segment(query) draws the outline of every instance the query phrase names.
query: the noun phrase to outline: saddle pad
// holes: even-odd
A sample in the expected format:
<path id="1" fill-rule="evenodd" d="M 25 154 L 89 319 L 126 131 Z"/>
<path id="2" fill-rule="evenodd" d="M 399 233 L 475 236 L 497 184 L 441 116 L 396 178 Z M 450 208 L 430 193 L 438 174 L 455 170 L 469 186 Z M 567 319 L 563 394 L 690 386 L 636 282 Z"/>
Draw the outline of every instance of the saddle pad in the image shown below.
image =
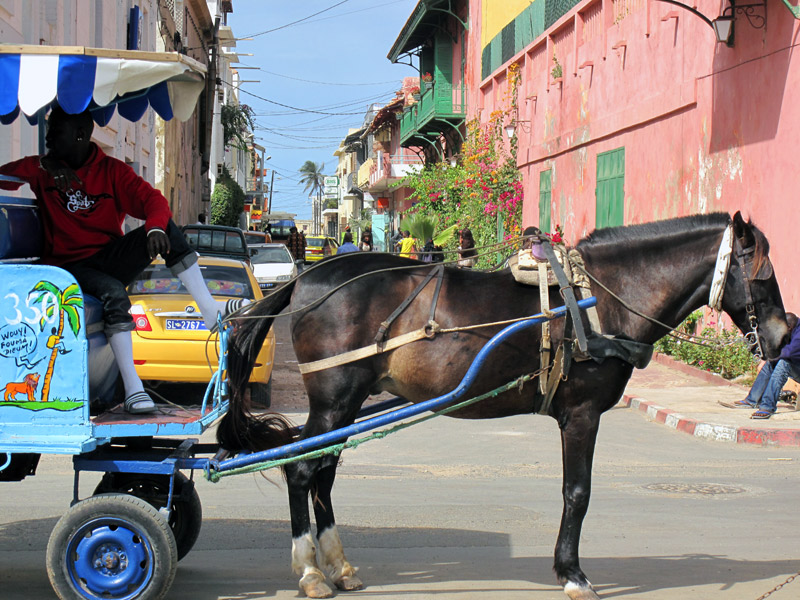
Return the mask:
<path id="1" fill-rule="evenodd" d="M 524 268 L 520 267 L 520 258 L 518 254 L 514 254 L 508 259 L 508 264 L 511 270 L 513 276 L 516 281 L 524 285 L 540 286 L 540 278 L 538 268 Z M 547 277 L 547 287 L 558 285 L 556 277 L 552 270 L 548 264 Z M 526 256 L 523 260 L 523 265 L 530 260 L 530 256 Z"/>

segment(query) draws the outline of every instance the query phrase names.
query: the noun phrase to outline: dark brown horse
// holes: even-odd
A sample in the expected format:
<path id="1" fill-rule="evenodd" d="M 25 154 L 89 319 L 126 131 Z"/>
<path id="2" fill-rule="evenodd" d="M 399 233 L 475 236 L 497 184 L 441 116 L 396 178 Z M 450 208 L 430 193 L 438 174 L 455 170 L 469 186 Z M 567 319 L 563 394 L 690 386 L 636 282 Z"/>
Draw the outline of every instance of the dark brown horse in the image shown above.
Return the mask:
<path id="1" fill-rule="evenodd" d="M 708 301 L 721 241 L 733 239 L 730 263 L 722 263 L 722 308 L 744 333 L 755 329 L 765 358 L 775 358 L 789 332 L 778 286 L 770 265 L 766 237 L 737 213 L 686 217 L 661 222 L 595 231 L 576 245 L 588 272 L 606 288 L 593 285 L 602 332 L 651 345 L 667 332 L 664 327 L 634 313 L 631 309 L 673 327 Z M 292 314 L 292 341 L 301 365 L 371 345 L 381 324 L 429 273 L 431 267 L 415 261 L 379 253 L 355 253 L 319 263 L 300 278 L 246 309 L 244 317 L 275 315 L 289 305 Z M 310 404 L 307 422 L 299 437 L 306 438 L 351 424 L 366 397 L 386 390 L 416 403 L 445 394 L 455 388 L 483 344 L 502 327 L 498 326 L 452 332 L 416 341 L 385 353 L 303 374 Z M 569 598 L 577 599 L 597 598 L 579 563 L 579 538 L 590 495 L 593 453 L 601 415 L 619 401 L 633 368 L 629 362 L 614 357 L 572 363 L 567 380 L 561 383 L 547 412 L 561 428 L 563 460 L 563 511 L 553 567 Z M 301 576 L 300 587 L 310 597 L 326 597 L 332 594 L 322 570 L 327 568 L 330 581 L 340 589 L 353 590 L 363 586 L 344 554 L 335 524 L 330 495 L 339 458 L 332 456 L 286 465 L 291 515 L 293 569 Z M 508 270 L 494 273 L 446 268 L 434 318 L 443 329 L 524 317 L 539 312 L 539 290 L 516 282 Z M 232 391 L 231 408 L 219 428 L 219 441 L 227 450 L 260 450 L 290 441 L 291 433 L 277 415 L 255 416 L 247 411 L 243 395 L 254 359 L 273 321 L 269 318 L 238 321 L 230 342 L 229 372 Z M 467 395 L 481 394 L 539 368 L 540 329 L 536 327 L 512 335 L 493 352 Z M 531 384 L 450 414 L 462 418 L 493 418 L 535 412 L 543 402 L 536 385 Z M 429 321 L 435 286 L 431 281 L 390 326 L 389 339 L 423 327 Z M 316 545 L 310 530 L 309 494 L 314 498 L 313 506 L 318 528 Z M 551 335 L 555 346 L 563 335 L 564 320 L 553 322 Z M 550 302 L 553 307 L 564 304 L 553 286 Z"/>

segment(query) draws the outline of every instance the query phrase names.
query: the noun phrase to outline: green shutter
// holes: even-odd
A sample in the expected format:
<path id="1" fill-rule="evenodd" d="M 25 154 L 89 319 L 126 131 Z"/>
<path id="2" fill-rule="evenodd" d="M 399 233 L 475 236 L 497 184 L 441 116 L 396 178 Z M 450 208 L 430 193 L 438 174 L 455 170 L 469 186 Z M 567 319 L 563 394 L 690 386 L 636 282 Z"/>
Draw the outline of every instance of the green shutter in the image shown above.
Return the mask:
<path id="1" fill-rule="evenodd" d="M 597 155 L 596 217 L 596 228 L 619 226 L 624 224 L 624 191 L 625 155 L 624 147 Z"/>
<path id="2" fill-rule="evenodd" d="M 546 233 L 550 233 L 551 221 L 551 170 L 540 171 L 539 192 L 539 229 Z"/>
<path id="3" fill-rule="evenodd" d="M 436 35 L 435 41 L 434 54 L 434 64 L 435 72 L 433 73 L 436 83 L 444 82 L 452 84 L 453 78 L 453 43 L 447 34 L 440 32 Z"/>

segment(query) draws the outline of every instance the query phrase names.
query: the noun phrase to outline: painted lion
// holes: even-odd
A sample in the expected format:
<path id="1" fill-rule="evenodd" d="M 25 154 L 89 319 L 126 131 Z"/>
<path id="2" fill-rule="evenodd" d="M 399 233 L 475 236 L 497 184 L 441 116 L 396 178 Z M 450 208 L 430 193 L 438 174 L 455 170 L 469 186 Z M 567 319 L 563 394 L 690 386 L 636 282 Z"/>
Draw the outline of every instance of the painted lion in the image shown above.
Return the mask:
<path id="1" fill-rule="evenodd" d="M 31 402 L 35 401 L 34 393 L 37 387 L 40 376 L 38 373 L 30 373 L 25 376 L 23 382 L 8 383 L 5 387 L 4 400 L 7 401 L 14 401 L 17 394 L 24 394 L 27 396 L 27 400 Z"/>

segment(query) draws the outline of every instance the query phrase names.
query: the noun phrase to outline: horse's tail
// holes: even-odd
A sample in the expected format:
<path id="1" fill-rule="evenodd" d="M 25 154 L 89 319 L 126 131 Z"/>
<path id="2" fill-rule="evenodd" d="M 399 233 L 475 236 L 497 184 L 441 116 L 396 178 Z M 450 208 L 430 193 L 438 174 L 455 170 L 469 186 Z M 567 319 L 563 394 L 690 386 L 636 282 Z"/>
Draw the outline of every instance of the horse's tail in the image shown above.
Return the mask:
<path id="1" fill-rule="evenodd" d="M 217 433 L 217 440 L 223 448 L 235 452 L 245 449 L 255 451 L 270 449 L 291 442 L 294 436 L 293 425 L 279 413 L 253 414 L 245 397 L 245 393 L 254 364 L 275 317 L 289 304 L 296 280 L 292 281 L 260 300 L 246 307 L 238 316 L 245 317 L 234 321 L 233 331 L 228 340 L 228 383 L 230 398 L 228 411 L 220 422 Z"/>

